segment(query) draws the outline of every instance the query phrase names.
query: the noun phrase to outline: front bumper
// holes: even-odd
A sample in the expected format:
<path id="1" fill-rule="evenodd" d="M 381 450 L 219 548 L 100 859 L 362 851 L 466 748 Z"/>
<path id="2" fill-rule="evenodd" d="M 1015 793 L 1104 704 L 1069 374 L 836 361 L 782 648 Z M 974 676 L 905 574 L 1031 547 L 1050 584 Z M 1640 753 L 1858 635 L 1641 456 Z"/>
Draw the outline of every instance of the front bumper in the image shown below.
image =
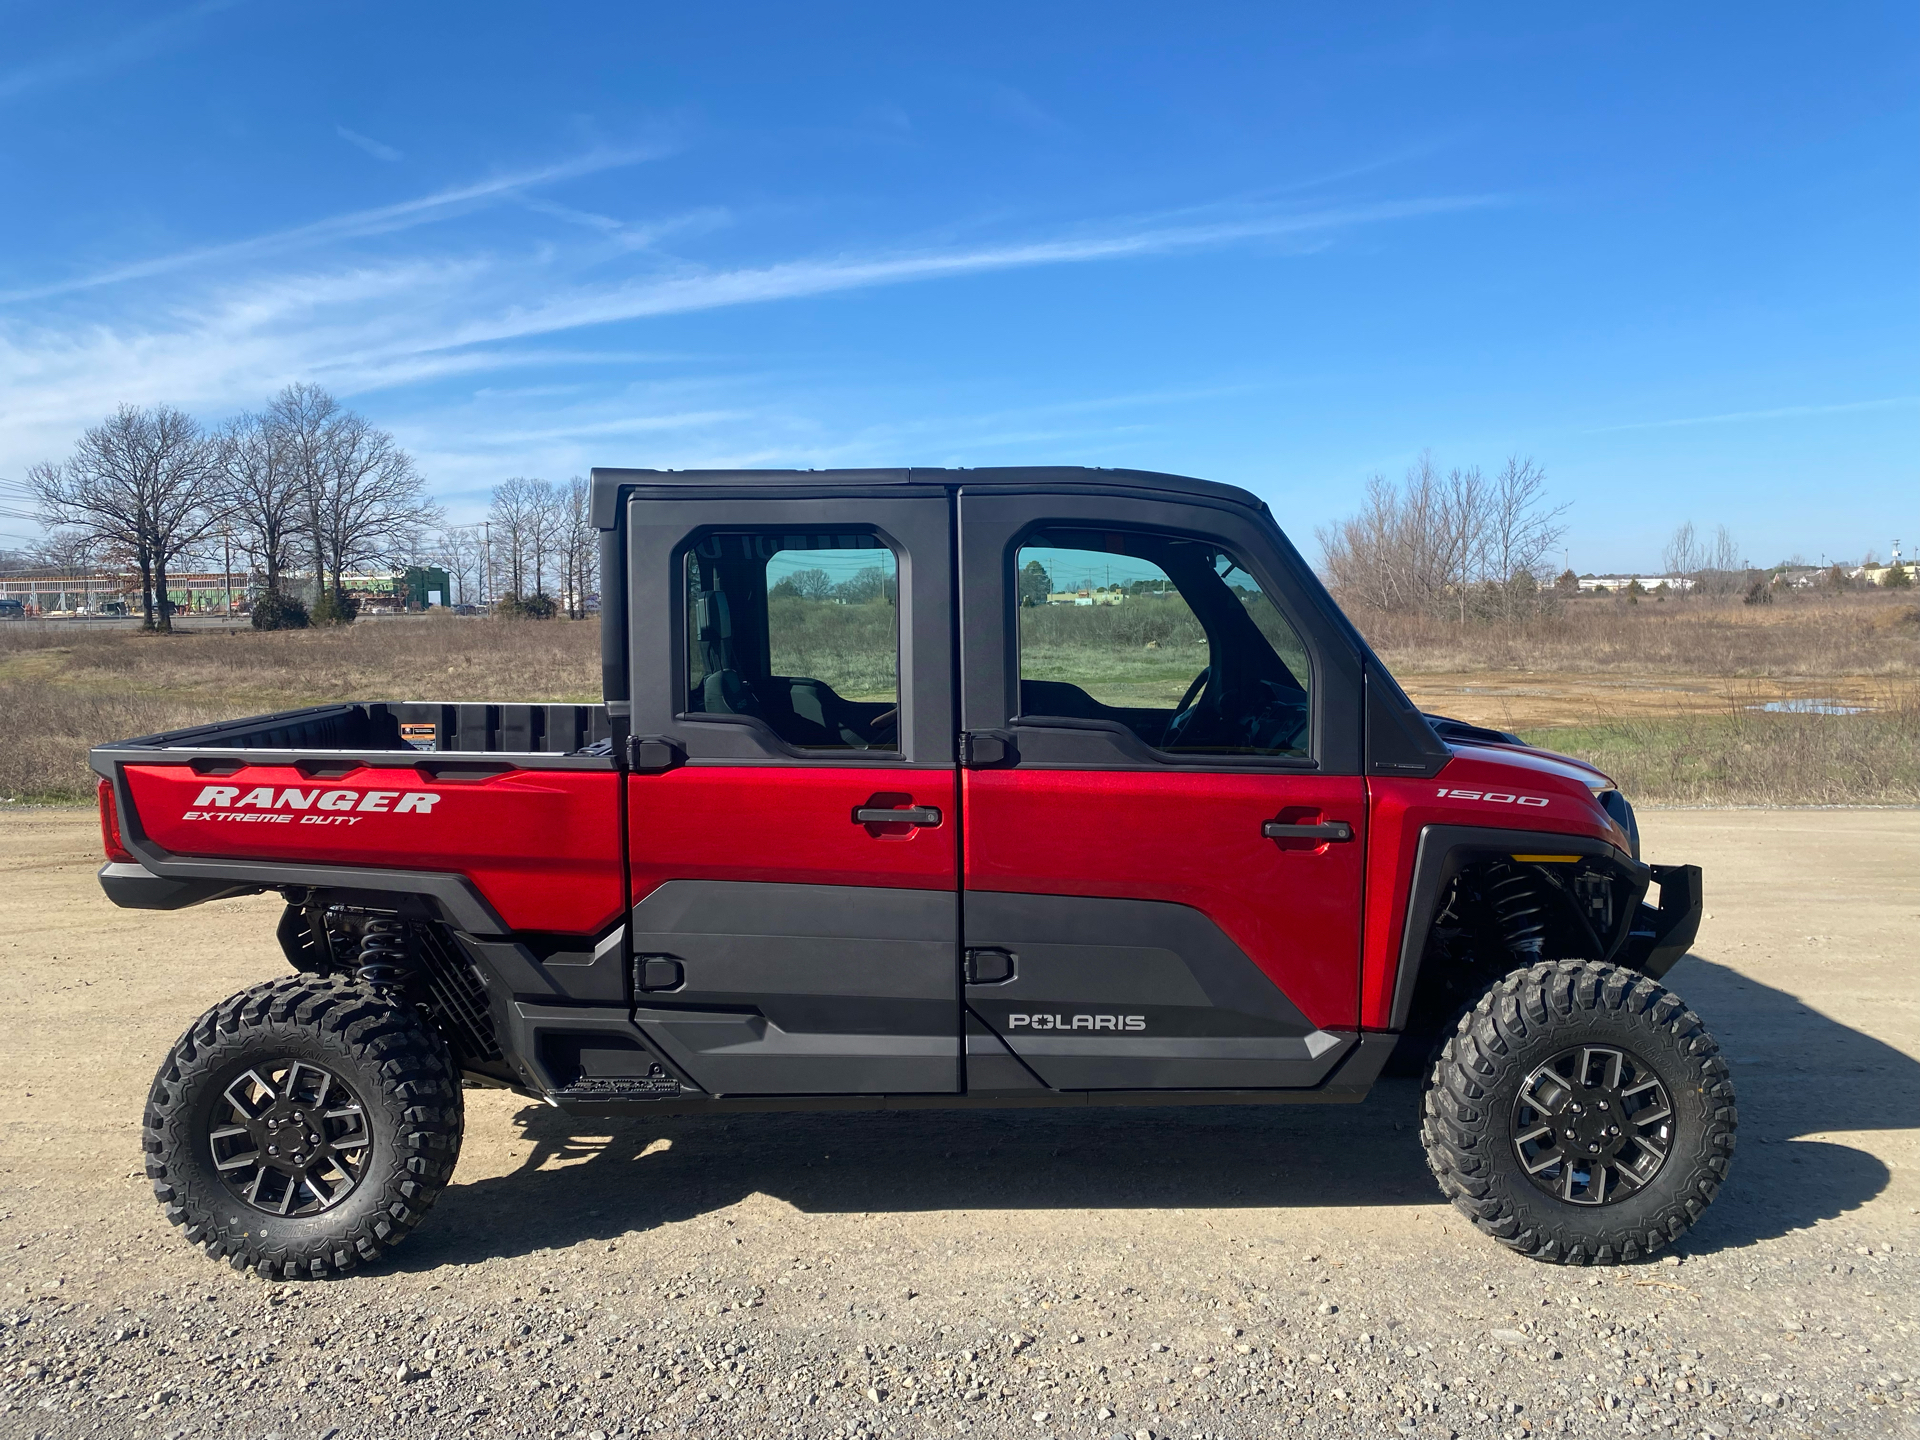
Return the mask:
<path id="1" fill-rule="evenodd" d="M 1652 880 L 1659 888 L 1659 906 L 1640 904 L 1632 930 L 1615 958 L 1619 962 L 1658 980 L 1689 950 L 1697 935 L 1703 912 L 1702 870 L 1697 865 L 1651 865 Z"/>

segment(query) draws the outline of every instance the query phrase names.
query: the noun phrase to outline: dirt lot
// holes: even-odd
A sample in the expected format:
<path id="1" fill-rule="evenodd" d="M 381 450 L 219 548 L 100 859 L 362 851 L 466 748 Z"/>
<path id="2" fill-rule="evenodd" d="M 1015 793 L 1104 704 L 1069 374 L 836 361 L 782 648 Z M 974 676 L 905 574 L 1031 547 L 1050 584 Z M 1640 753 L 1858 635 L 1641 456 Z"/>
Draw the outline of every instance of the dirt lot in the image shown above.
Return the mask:
<path id="1" fill-rule="evenodd" d="M 470 1092 L 465 1160 L 433 1215 L 386 1268 L 330 1283 L 272 1285 L 211 1265 L 168 1230 L 141 1177 L 135 1117 L 154 1064 L 191 1015 L 231 991 L 280 971 L 270 896 L 169 916 L 113 911 L 91 880 L 97 836 L 90 813 L 28 810 L 0 818 L 0 1435 L 145 1437 L 770 1436 L 1825 1435 L 1914 1434 L 1919 1405 L 1920 1007 L 1920 811 L 1650 812 L 1649 858 L 1703 862 L 1713 916 L 1670 982 L 1700 1010 L 1733 1057 L 1744 1123 L 1730 1187 L 1676 1257 L 1619 1270 L 1569 1271 L 1509 1257 L 1439 1201 L 1415 1143 L 1415 1087 L 1397 1081 L 1361 1107 L 680 1119 L 570 1133 L 556 1114 L 499 1092 Z"/>

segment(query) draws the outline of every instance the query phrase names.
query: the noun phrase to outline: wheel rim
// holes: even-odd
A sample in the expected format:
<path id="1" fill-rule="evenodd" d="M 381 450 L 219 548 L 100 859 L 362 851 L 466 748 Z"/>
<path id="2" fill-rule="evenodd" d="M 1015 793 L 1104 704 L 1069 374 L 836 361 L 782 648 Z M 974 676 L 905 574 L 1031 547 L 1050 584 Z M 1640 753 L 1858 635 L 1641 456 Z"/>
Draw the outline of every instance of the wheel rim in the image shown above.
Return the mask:
<path id="1" fill-rule="evenodd" d="M 278 1216 L 295 1217 L 316 1214 L 340 1203 L 358 1186 L 371 1154 L 371 1142 L 364 1107 L 351 1088 L 329 1069 L 304 1061 L 284 1060 L 248 1069 L 228 1086 L 214 1108 L 206 1137 L 217 1172 L 231 1195 L 254 1209 Z"/>
<path id="2" fill-rule="evenodd" d="M 1649 1066 L 1630 1052 L 1616 1047 L 1585 1046 L 1568 1049 L 1532 1070 L 1521 1087 L 1513 1111 L 1513 1142 L 1523 1168 L 1536 1187 L 1564 1202 L 1598 1206 L 1622 1201 L 1645 1187 L 1662 1170 L 1672 1146 L 1673 1112 L 1668 1090 Z"/>

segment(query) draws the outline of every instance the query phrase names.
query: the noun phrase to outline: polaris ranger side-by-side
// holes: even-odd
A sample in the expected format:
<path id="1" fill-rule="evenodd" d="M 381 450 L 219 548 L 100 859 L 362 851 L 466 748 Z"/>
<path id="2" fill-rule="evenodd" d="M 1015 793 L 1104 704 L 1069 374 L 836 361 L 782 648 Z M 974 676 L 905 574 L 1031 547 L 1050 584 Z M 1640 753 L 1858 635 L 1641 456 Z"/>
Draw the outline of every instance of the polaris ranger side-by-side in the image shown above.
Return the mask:
<path id="1" fill-rule="evenodd" d="M 1486 1233 L 1524 1254 L 1573 1264 L 1633 1260 L 1683 1233 L 1717 1192 L 1734 1147 L 1729 1071 L 1699 1019 L 1658 981 L 1693 940 L 1702 908 L 1698 869 L 1642 864 L 1632 809 L 1603 774 L 1505 734 L 1418 713 L 1253 496 L 1225 485 L 1142 472 L 1065 469 L 594 473 L 594 511 L 602 542 L 604 705 L 375 702 L 314 707 L 98 747 L 106 893 L 120 905 L 167 909 L 271 889 L 286 899 L 277 936 L 296 974 L 231 997 L 192 1024 L 160 1066 L 145 1114 L 146 1167 L 169 1217 L 212 1254 L 280 1276 L 320 1276 L 375 1259 L 420 1220 L 452 1173 L 462 1133 L 462 1085 L 501 1086 L 579 1113 L 1359 1101 L 1397 1048 L 1429 1065 L 1422 1138 L 1440 1186 Z"/>

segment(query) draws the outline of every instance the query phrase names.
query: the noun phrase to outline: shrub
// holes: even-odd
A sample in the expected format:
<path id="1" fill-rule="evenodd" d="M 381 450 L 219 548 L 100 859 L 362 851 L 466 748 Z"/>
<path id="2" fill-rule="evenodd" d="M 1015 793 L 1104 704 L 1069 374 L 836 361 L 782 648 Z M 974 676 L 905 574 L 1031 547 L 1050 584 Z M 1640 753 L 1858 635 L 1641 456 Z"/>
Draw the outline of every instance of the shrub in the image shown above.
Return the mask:
<path id="1" fill-rule="evenodd" d="M 311 623 L 317 626 L 337 626 L 350 624 L 357 618 L 359 603 L 357 597 L 340 591 L 324 590 L 311 610 Z"/>
<path id="2" fill-rule="evenodd" d="M 552 598 L 544 594 L 537 594 L 527 597 L 509 596 L 498 602 L 495 608 L 497 615 L 508 618 L 540 620 L 553 619 L 558 612 L 557 604 Z"/>
<path id="3" fill-rule="evenodd" d="M 251 622 L 255 630 L 307 629 L 311 623 L 306 607 L 299 599 L 274 592 L 267 592 L 252 607 Z"/>

